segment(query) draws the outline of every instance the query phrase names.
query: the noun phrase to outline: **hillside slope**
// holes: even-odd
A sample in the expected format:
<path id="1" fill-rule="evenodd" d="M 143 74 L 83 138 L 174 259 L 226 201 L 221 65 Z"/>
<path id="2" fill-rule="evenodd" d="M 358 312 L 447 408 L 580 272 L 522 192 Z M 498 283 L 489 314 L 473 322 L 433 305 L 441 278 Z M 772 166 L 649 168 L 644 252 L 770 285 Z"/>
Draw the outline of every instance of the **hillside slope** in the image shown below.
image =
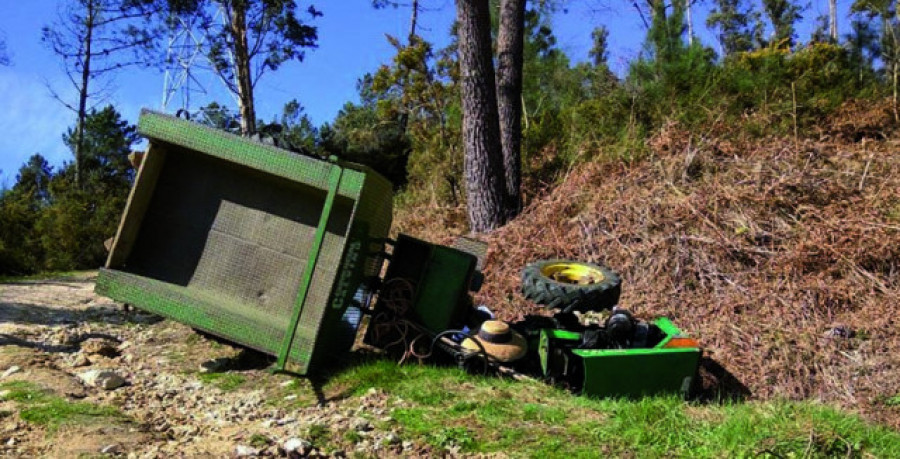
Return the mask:
<path id="1" fill-rule="evenodd" d="M 883 128 L 891 123 L 887 110 L 860 105 L 850 106 L 822 126 L 817 140 L 782 138 L 742 139 L 738 127 L 718 126 L 705 133 L 690 133 L 670 125 L 649 141 L 650 157 L 630 164 L 607 160 L 589 161 L 574 168 L 546 194 L 534 199 L 515 221 L 485 238 L 491 244 L 486 263 L 486 283 L 478 298 L 511 320 L 539 310 L 519 295 L 519 272 L 529 261 L 558 257 L 601 262 L 618 270 L 624 278 L 621 305 L 645 317 L 665 315 L 703 341 L 711 370 L 719 366 L 738 379 L 729 383 L 719 374 L 706 374 L 707 394 L 739 387 L 754 398 L 821 399 L 859 410 L 870 417 L 900 427 L 900 328 L 897 323 L 900 310 L 900 156 L 897 152 L 898 139 Z M 398 226 L 428 234 L 446 234 L 446 220 L 431 218 L 440 229 L 402 221 Z"/>

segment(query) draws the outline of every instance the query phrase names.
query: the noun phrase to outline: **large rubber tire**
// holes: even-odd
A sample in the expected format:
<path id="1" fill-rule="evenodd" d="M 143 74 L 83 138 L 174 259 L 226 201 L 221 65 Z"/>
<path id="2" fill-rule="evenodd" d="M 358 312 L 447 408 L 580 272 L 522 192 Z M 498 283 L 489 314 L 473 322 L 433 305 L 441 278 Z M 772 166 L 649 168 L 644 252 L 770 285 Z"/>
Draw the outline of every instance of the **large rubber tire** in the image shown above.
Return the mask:
<path id="1" fill-rule="evenodd" d="M 522 292 L 525 298 L 538 304 L 565 312 L 586 311 L 597 311 L 611 308 L 617 304 L 621 293 L 621 281 L 619 275 L 610 269 L 596 264 L 567 260 L 541 260 L 525 267 L 522 273 Z"/>

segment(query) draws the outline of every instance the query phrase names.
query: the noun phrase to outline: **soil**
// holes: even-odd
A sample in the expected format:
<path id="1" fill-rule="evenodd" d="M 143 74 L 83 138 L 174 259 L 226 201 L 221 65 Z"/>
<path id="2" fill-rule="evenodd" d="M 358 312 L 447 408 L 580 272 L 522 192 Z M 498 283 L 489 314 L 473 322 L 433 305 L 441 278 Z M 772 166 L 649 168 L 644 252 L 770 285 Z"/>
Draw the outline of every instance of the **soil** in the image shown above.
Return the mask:
<path id="1" fill-rule="evenodd" d="M 284 443 L 291 438 L 304 440 L 313 424 L 325 425 L 332 429 L 351 429 L 363 411 L 387 416 L 386 395 L 373 388 L 364 397 L 347 397 L 314 387 L 308 379 L 269 373 L 269 358 L 203 338 L 186 326 L 138 311 L 125 311 L 121 305 L 93 293 L 95 273 L 85 273 L 60 280 L 30 281 L 0 284 L 0 374 L 13 367 L 20 368 L 0 382 L 27 381 L 70 401 L 116 407 L 125 415 L 121 420 L 105 418 L 68 423 L 55 430 L 20 420 L 14 401 L 0 401 L 0 457 L 75 457 L 103 455 L 137 457 L 209 456 L 218 457 L 234 456 L 239 448 L 264 456 L 285 456 Z M 371 425 L 354 445 L 330 445 L 328 451 L 310 443 L 303 453 L 339 455 L 357 450 L 385 454 L 417 454 L 418 446 L 410 442 L 396 443 L 394 433 Z M 77 375 L 92 369 L 110 369 L 126 379 L 127 385 L 110 391 L 84 385 Z M 216 359 L 227 359 L 230 370 L 205 379 L 199 371 L 201 363 Z"/>

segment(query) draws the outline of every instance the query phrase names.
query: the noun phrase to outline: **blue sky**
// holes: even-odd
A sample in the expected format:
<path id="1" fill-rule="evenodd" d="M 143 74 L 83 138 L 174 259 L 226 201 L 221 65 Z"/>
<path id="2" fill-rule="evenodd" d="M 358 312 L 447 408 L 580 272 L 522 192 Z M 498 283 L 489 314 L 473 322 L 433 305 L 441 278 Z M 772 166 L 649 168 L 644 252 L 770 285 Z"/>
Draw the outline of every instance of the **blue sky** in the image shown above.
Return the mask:
<path id="1" fill-rule="evenodd" d="M 12 185 L 20 165 L 35 152 L 43 154 L 54 166 L 71 159 L 71 154 L 62 142 L 61 135 L 74 121 L 74 114 L 51 97 L 48 84 L 70 101 L 75 96 L 56 57 L 40 43 L 41 27 L 53 22 L 65 0 L 1 0 L 0 31 L 5 37 L 13 65 L 0 68 L 0 155 L 0 185 Z M 383 35 L 405 36 L 409 25 L 409 8 L 374 10 L 369 0 L 313 1 L 325 15 L 314 22 L 319 29 L 319 48 L 308 51 L 305 61 L 288 63 L 276 72 L 267 74 L 257 86 L 257 115 L 263 119 L 271 119 L 291 99 L 297 98 L 317 125 L 331 120 L 346 101 L 357 101 L 355 85 L 358 78 L 390 60 L 393 50 Z M 620 74 L 639 52 L 645 31 L 629 0 L 575 0 L 568 2 L 567 10 L 554 16 L 554 30 L 560 47 L 576 62 L 587 58 L 593 28 L 602 24 L 610 28 L 610 64 Z M 142 107 L 160 109 L 163 92 L 163 73 L 154 69 L 130 69 L 115 76 L 108 100 L 133 123 Z M 420 16 L 421 34 L 438 45 L 446 44 L 454 12 L 454 0 L 423 0 L 428 10 Z M 192 94 L 191 110 L 213 100 L 234 105 L 230 96 L 213 76 L 199 78 L 207 92 Z M 827 10 L 827 0 L 813 0 L 799 29 L 800 41 L 808 40 L 812 19 Z M 700 6 L 694 13 L 695 29 L 703 42 L 717 47 L 704 25 L 707 7 Z M 838 0 L 843 11 L 850 0 Z M 168 109 L 177 109 L 177 99 Z M 843 33 L 846 20 L 839 24 Z M 304 8 L 309 2 L 298 1 Z"/>

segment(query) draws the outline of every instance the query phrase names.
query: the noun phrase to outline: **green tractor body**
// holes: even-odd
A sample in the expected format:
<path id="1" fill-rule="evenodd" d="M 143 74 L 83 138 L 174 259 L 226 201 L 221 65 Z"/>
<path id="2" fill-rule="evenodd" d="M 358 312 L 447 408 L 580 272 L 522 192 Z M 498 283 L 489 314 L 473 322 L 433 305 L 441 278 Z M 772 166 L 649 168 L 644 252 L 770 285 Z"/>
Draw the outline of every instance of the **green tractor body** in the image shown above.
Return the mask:
<path id="1" fill-rule="evenodd" d="M 462 239 L 460 249 L 431 244 L 402 234 L 389 241 L 393 196 L 391 184 L 373 170 L 356 164 L 311 158 L 166 115 L 144 111 L 137 127 L 150 140 L 105 267 L 99 273 L 96 292 L 277 358 L 276 369 L 304 375 L 346 353 L 354 344 L 363 313 L 390 318 L 386 327 L 369 326 L 365 341 L 373 345 L 392 341 L 403 329 L 392 325 L 415 323 L 418 331 L 431 337 L 465 326 L 473 310 L 469 292 L 477 289 L 483 244 Z M 669 347 L 670 341 L 681 333 L 666 319 L 655 322 L 668 338 L 648 349 L 575 349 L 580 334 L 556 329 L 540 330 L 539 356 L 545 377 L 568 379 L 588 395 L 637 395 L 686 389 L 696 370 L 700 349 Z M 561 304 L 549 294 L 564 275 L 582 282 L 604 278 L 605 283 L 586 292 L 566 290 L 567 308 L 582 311 L 587 303 L 615 304 L 618 299 L 618 277 L 604 270 L 557 269 L 559 264 L 540 265 L 554 277 L 525 279 L 534 297 Z"/>

